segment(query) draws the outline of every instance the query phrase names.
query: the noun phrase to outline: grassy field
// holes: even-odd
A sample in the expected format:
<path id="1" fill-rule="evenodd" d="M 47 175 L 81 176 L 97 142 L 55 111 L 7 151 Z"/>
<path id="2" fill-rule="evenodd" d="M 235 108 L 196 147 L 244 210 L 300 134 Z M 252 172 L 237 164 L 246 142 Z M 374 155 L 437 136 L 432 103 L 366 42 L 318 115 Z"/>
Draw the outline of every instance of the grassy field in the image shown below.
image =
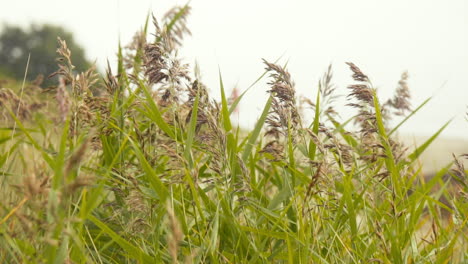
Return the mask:
<path id="1" fill-rule="evenodd" d="M 281 62 L 263 61 L 266 70 L 253 84 L 266 86 L 270 96 L 255 127 L 248 131 L 234 126 L 230 117 L 246 93 L 231 99 L 225 92 L 221 74 L 219 80 L 220 101 L 213 100 L 203 83 L 196 66 L 194 71 L 177 58 L 177 50 L 188 31 L 186 21 L 190 8 L 186 6 L 172 9 L 158 22 L 154 19 L 155 32 L 148 33 L 148 20 L 143 31 L 136 34 L 133 43 L 119 49 L 116 73 L 109 69 L 102 79 L 92 68 L 83 73 L 75 73 L 66 42 L 59 40 L 57 86 L 41 90 L 39 80 L 33 83 L 4 82 L 0 91 L 0 176 L 0 263 L 467 263 L 468 180 L 462 161 L 466 156 L 447 157 L 448 162 L 430 178 L 425 177 L 419 160 L 446 125 L 408 151 L 395 137 L 399 126 L 388 127 L 389 120 L 397 116 L 404 116 L 402 123 L 411 121 L 411 117 L 428 102 L 411 108 L 405 73 L 401 78 L 393 98 L 385 102 L 380 101 L 369 77 L 352 63 L 348 63 L 354 82 L 348 86 L 349 110 L 357 112 L 353 119 L 341 121 L 333 109 L 334 90 L 331 66 L 316 89 L 316 97 L 310 99 L 314 118 L 311 124 L 303 122 L 301 106 L 295 92 L 293 78 Z"/>

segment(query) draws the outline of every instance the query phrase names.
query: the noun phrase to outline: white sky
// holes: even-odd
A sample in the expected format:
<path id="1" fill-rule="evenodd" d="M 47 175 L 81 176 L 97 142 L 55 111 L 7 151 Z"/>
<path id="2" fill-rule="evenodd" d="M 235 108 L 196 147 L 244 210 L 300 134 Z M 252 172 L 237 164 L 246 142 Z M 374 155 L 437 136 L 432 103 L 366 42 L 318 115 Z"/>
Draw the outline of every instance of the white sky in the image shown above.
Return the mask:
<path id="1" fill-rule="evenodd" d="M 353 62 L 367 74 L 378 89 L 382 102 L 392 95 L 402 72 L 407 69 L 410 76 L 409 83 L 413 96 L 412 102 L 415 107 L 428 97 L 433 96 L 433 101 L 405 125 L 400 131 L 426 135 L 433 133 L 451 118 L 455 118 L 443 135 L 468 139 L 468 122 L 464 118 L 468 103 L 468 0 L 399 0 L 389 1 L 367 0 L 292 1 L 260 0 L 213 1 L 191 0 L 192 14 L 189 19 L 189 26 L 193 35 L 187 38 L 181 54 L 185 61 L 192 64 L 196 60 L 200 64 L 204 81 L 213 92 L 215 97 L 219 94 L 218 65 L 221 69 L 225 86 L 229 90 L 237 85 L 242 92 L 263 73 L 262 57 L 272 62 L 283 54 L 282 64 L 289 60 L 288 68 L 295 82 L 298 93 L 314 99 L 317 89 L 317 82 L 329 64 L 333 63 L 337 94 L 347 94 L 346 86 L 351 83 L 350 72 L 345 64 L 346 60 Z M 85 47 L 88 58 L 97 60 L 99 66 L 104 66 L 107 58 L 113 64 L 119 35 L 124 45 L 129 42 L 134 32 L 142 27 L 148 12 L 154 12 L 158 18 L 175 4 L 184 5 L 186 1 L 162 0 L 158 1 L 100 0 L 63 1 L 49 0 L 38 1 L 16 0 L 0 0 L 0 21 L 13 24 L 28 25 L 33 22 L 45 22 L 63 25 L 75 34 L 75 39 Z M 245 126 L 254 124 L 266 100 L 266 79 L 250 91 L 241 105 L 240 123 Z M 338 106 L 339 112 L 348 112 L 348 107 Z"/>

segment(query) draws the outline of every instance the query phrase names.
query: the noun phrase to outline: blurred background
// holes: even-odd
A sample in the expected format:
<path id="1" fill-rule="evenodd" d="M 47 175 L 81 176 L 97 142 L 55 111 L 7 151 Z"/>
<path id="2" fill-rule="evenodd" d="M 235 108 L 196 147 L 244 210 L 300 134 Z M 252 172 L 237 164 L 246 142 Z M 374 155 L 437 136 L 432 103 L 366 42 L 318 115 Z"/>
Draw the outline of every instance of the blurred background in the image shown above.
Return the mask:
<path id="1" fill-rule="evenodd" d="M 204 82 L 217 98 L 219 94 L 218 68 L 220 69 L 226 89 L 244 91 L 264 72 L 261 58 L 286 64 L 295 82 L 298 95 L 315 98 L 318 80 L 332 63 L 337 94 L 342 95 L 335 105 L 344 120 L 351 115 L 346 103 L 347 86 L 352 82 L 350 72 L 345 62 L 353 62 L 370 77 L 383 102 L 392 96 L 402 72 L 409 71 L 408 83 L 412 93 L 412 104 L 415 108 L 430 96 L 431 101 L 400 129 L 400 136 L 409 144 L 419 143 L 434 133 L 449 120 L 454 119 L 424 158 L 433 166 L 441 166 L 451 159 L 451 153 L 468 152 L 468 122 L 466 117 L 468 100 L 468 0 L 384 1 L 363 0 L 349 1 L 286 1 L 264 0 L 212 1 L 192 0 L 192 12 L 188 24 L 193 36 L 188 37 L 179 55 L 192 65 L 199 64 Z M 143 27 L 148 13 L 160 17 L 174 5 L 185 5 L 186 1 L 163 0 L 157 1 L 145 0 L 57 1 L 53 0 L 31 1 L 22 0 L 10 1 L 2 0 L 0 15 L 0 74 L 22 79 L 28 54 L 31 54 L 31 64 L 45 65 L 55 51 L 57 34 L 68 41 L 78 69 L 84 69 L 94 62 L 102 73 L 108 60 L 112 66 L 116 65 L 116 54 L 119 41 L 124 46 L 130 42 L 135 32 Z M 240 106 L 236 119 L 242 127 L 251 127 L 255 123 L 267 98 L 265 79 L 250 89 Z M 33 80 L 38 73 L 50 74 L 55 68 L 39 67 L 30 69 L 27 79 Z"/>

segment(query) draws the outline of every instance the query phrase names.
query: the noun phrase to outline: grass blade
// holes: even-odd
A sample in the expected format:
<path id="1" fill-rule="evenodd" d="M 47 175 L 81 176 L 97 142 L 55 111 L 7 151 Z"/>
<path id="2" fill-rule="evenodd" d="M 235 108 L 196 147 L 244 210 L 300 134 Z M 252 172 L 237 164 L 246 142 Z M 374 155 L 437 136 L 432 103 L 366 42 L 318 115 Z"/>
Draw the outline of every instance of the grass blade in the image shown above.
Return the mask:
<path id="1" fill-rule="evenodd" d="M 319 126 L 320 122 L 320 88 L 319 88 L 317 93 L 315 109 L 315 114 L 313 123 L 312 132 L 316 135 L 318 135 Z M 315 160 L 316 153 L 316 149 L 317 147 L 313 139 L 311 139 L 309 145 L 309 159 L 313 161 L 314 160 Z"/>
<path id="2" fill-rule="evenodd" d="M 92 215 L 89 215 L 88 218 L 91 221 L 103 231 L 112 238 L 113 242 L 114 241 L 131 256 L 137 260 L 144 263 L 156 263 L 156 260 L 144 252 L 138 247 L 133 245 L 129 242 L 127 241 L 116 233 L 108 226 Z"/>
<path id="3" fill-rule="evenodd" d="M 410 159 L 410 163 L 411 163 L 417 159 L 429 146 L 440 134 L 450 123 L 453 120 L 450 120 L 446 123 L 433 135 L 421 145 L 412 152 L 408 157 Z"/>
<path id="4" fill-rule="evenodd" d="M 249 156 L 256 141 L 264 124 L 270 109 L 272 100 L 272 99 L 271 95 L 265 105 L 264 109 L 259 119 L 256 124 L 254 129 L 248 137 L 248 140 L 243 151 L 242 156 L 243 161 L 246 162 L 248 157 Z"/>
<path id="5" fill-rule="evenodd" d="M 433 98 L 429 97 L 407 116 L 396 126 L 388 133 L 388 136 L 391 136 L 394 132 L 398 130 L 399 127 L 405 123 L 414 115 L 425 105 Z"/>

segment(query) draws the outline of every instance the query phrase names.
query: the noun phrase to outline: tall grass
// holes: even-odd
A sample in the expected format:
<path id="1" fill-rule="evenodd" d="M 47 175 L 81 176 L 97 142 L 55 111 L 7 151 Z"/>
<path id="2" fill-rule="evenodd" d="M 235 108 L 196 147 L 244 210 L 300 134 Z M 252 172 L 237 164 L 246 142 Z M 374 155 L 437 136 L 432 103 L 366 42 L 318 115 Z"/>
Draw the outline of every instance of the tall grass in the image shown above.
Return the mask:
<path id="1" fill-rule="evenodd" d="M 149 21 L 126 48 L 119 45 L 117 72 L 113 73 L 109 67 L 103 80 L 91 69 L 83 73 L 76 73 L 65 42 L 59 39 L 58 86 L 33 93 L 33 86 L 27 87 L 22 102 L 13 90 L 3 88 L 0 92 L 2 119 L 0 134 L 2 188 L 0 206 L 0 263 L 348 263 L 463 263 L 467 261 L 468 181 L 463 164 L 455 157 L 453 171 L 450 164 L 426 182 L 416 160 L 447 125 L 442 126 L 429 140 L 410 153 L 395 138 L 394 133 L 407 118 L 395 127 L 389 127 L 389 119 L 396 114 L 412 117 L 428 100 L 411 112 L 405 73 L 400 81 L 394 98 L 382 104 L 369 77 L 353 63 L 348 63 L 355 83 L 349 86 L 350 108 L 358 112 L 352 120 L 341 121 L 333 108 L 335 93 L 330 66 L 318 86 L 316 98 L 309 101 L 313 107 L 313 123 L 305 123 L 298 103 L 293 80 L 286 68 L 264 60 L 265 71 L 256 82 L 266 83 L 270 96 L 253 130 L 249 131 L 235 127 L 230 117 L 245 93 L 232 102 L 228 99 L 219 73 L 221 102 L 213 100 L 196 70 L 193 74 L 177 57 L 177 50 L 188 31 L 186 21 L 190 6 L 171 9 L 158 24 L 155 17 L 153 38 L 147 38 Z M 457 183 L 457 191 L 451 191 L 453 184 L 442 177 L 449 173 Z M 358 131 L 350 130 L 349 122 L 355 122 Z M 443 196 L 449 203 L 439 202 Z"/>

